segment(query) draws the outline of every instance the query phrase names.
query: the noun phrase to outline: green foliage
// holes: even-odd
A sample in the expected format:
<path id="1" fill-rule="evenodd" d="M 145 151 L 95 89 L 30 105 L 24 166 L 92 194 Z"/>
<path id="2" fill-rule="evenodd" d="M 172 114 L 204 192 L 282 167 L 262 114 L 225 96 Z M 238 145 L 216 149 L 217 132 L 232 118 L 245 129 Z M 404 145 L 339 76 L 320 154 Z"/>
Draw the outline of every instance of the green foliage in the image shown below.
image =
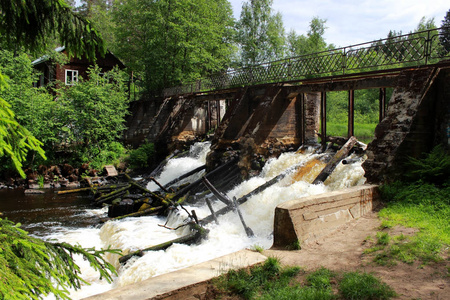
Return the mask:
<path id="1" fill-rule="evenodd" d="M 332 45 L 327 45 L 323 36 L 327 27 L 325 27 L 326 21 L 315 16 L 310 22 L 309 29 L 307 35 L 297 35 L 295 31 L 291 30 L 288 34 L 286 39 L 287 45 L 287 57 L 293 57 L 298 56 L 330 50 L 335 47 Z"/>
<path id="2" fill-rule="evenodd" d="M 264 248 L 258 245 L 254 245 L 253 248 L 254 251 L 261 253 L 264 251 Z"/>
<path id="3" fill-rule="evenodd" d="M 229 291 L 232 293 L 240 295 L 245 299 L 254 299 L 257 294 L 263 290 L 268 291 L 283 285 L 287 285 L 291 278 L 298 274 L 301 270 L 298 268 L 288 268 L 284 269 L 282 268 L 278 259 L 270 257 L 261 265 L 254 266 L 249 270 L 242 269 L 238 270 L 232 270 L 218 279 L 217 284 L 220 289 Z"/>
<path id="4" fill-rule="evenodd" d="M 125 117 L 128 112 L 128 102 L 125 89 L 123 74 L 119 71 L 115 70 L 102 74 L 98 66 L 95 66 L 88 71 L 88 79 L 81 80 L 75 85 L 69 88 L 59 90 L 58 103 L 59 107 L 63 113 L 60 120 L 64 125 L 59 133 L 54 135 L 60 138 L 59 144 L 64 144 L 77 153 L 81 162 L 91 162 L 104 151 L 108 150 L 112 143 L 119 139 L 125 127 Z"/>
<path id="5" fill-rule="evenodd" d="M 421 182 L 411 183 L 397 182 L 383 185 L 381 188 L 382 198 L 387 202 L 387 206 L 380 211 L 379 215 L 383 220 L 383 225 L 390 228 L 397 225 L 420 229 L 415 235 L 406 237 L 404 236 L 390 238 L 390 242 L 382 243 L 385 247 L 376 249 L 372 252 L 382 250 L 382 253 L 378 253 L 375 258 L 376 262 L 380 264 L 394 264 L 396 260 L 408 263 L 420 260 L 424 263 L 437 261 L 441 260 L 441 251 L 450 244 L 450 225 L 448 221 L 450 218 L 450 187 L 446 186 L 439 187 L 435 185 Z"/>
<path id="6" fill-rule="evenodd" d="M 8 76 L 8 87 L 3 90 L 0 94 L 7 102 L 11 104 L 12 109 L 15 113 L 17 121 L 24 127 L 28 129 L 33 136 L 43 143 L 43 148 L 47 153 L 58 140 L 57 133 L 64 124 L 60 122 L 59 115 L 63 114 L 54 98 L 46 88 L 36 88 L 32 85 L 38 80 L 37 75 L 33 71 L 29 56 L 25 53 L 14 53 L 3 49 L 0 53 L 0 65 L 4 74 Z"/>
<path id="7" fill-rule="evenodd" d="M 230 3 L 226 0 L 211 1 L 201 0 L 167 0 L 157 1 L 131 0 L 116 4 L 113 11 L 114 17 L 116 42 L 115 53 L 124 59 L 125 63 L 141 75 L 149 92 L 159 94 L 163 88 L 180 85 L 210 74 L 224 70 L 228 67 L 234 48 L 232 40 L 234 22 Z"/>
<path id="8" fill-rule="evenodd" d="M 354 120 L 354 135 L 360 140 L 367 143 L 373 140 L 375 128 L 378 123 L 379 117 L 379 89 L 371 89 L 367 90 L 359 90 L 355 91 Z M 327 136 L 348 136 L 348 91 L 343 91 L 341 92 L 331 92 L 327 93 Z"/>
<path id="9" fill-rule="evenodd" d="M 134 150 L 130 151 L 128 161 L 131 167 L 134 168 L 145 168 L 151 166 L 155 159 L 155 148 L 153 143 L 145 143 L 138 148 Z"/>
<path id="10" fill-rule="evenodd" d="M 76 8 L 74 10 L 85 18 L 92 22 L 92 24 L 101 35 L 105 43 L 106 47 L 110 50 L 114 46 L 115 42 L 114 29 L 115 25 L 112 19 L 113 1 L 103 0 L 98 0 L 94 1 L 88 0 L 81 0 L 81 6 Z"/>
<path id="11" fill-rule="evenodd" d="M 439 184 L 443 184 L 445 183 L 450 184 L 450 156 L 445 149 L 443 145 L 437 145 L 432 149 L 430 153 L 425 154 L 422 158 L 417 158 L 409 157 L 408 161 L 407 166 L 411 171 L 405 173 L 405 177 L 412 181 L 416 181 L 421 180 L 425 182 Z"/>
<path id="12" fill-rule="evenodd" d="M 285 45 L 284 30 L 281 14 L 273 12 L 272 8 L 273 0 L 262 0 L 258 1 L 243 2 L 240 18 L 236 25 L 237 31 L 237 35 L 236 39 L 241 51 L 241 63 L 245 66 L 254 65 L 260 63 L 282 58 L 284 55 L 284 43 Z"/>
<path id="13" fill-rule="evenodd" d="M 25 174 L 22 169 L 22 164 L 25 160 L 29 151 L 36 151 L 39 155 L 45 159 L 45 155 L 42 147 L 41 149 L 42 143 L 35 138 L 28 130 L 20 125 L 17 121 L 14 113 L 11 109 L 11 105 L 3 99 L 0 94 L 0 157 L 4 156 L 9 158 L 13 164 L 15 168 L 23 178 L 25 178 Z M 8 78 L 0 73 L 0 92 L 7 87 L 6 78 Z"/>
<path id="14" fill-rule="evenodd" d="M 297 240 L 290 245 L 286 246 L 286 249 L 289 250 L 300 250 L 301 248 L 301 244 L 300 240 Z"/>
<path id="15" fill-rule="evenodd" d="M 49 38 L 57 36 L 61 45 L 65 45 L 68 52 L 75 55 L 80 56 L 84 54 L 91 59 L 95 58 L 96 50 L 103 54 L 106 50 L 100 35 L 88 20 L 78 14 L 74 13 L 68 5 L 62 0 L 42 0 L 38 1 L 6 0 L 0 0 L 0 34 L 2 34 L 12 49 L 16 50 L 23 46 L 30 50 L 39 51 L 45 49 L 45 45 Z"/>
<path id="16" fill-rule="evenodd" d="M 97 52 L 104 53 L 105 49 L 101 37 L 86 19 L 72 12 L 69 6 L 63 0 L 46 0 L 40 1 L 4 0 L 0 0 L 0 33 L 2 40 L 2 44 L 5 44 L 15 51 L 19 50 L 23 46 L 28 50 L 37 52 L 45 49 L 47 41 L 57 35 L 61 44 L 65 45 L 68 52 L 80 56 L 84 54 L 90 58 L 94 58 Z M 18 172 L 22 177 L 26 176 L 21 168 L 29 150 L 37 151 L 41 157 L 45 158 L 41 143 L 24 127 L 18 123 L 9 103 L 0 97 L 0 157 L 5 156 L 9 157 Z M 5 78 L 0 72 L 0 92 L 6 87 Z"/>
<path id="17" fill-rule="evenodd" d="M 116 274 L 114 267 L 101 256 L 107 253 L 121 254 L 119 250 L 106 249 L 108 250 L 83 249 L 79 246 L 73 246 L 66 243 L 50 243 L 30 236 L 16 225 L 6 220 L 0 219 L 0 271 L 1 275 L 0 294 L 0 299 L 40 299 L 52 292 L 57 298 L 69 299 L 67 288 L 73 288 L 77 289 L 84 280 L 80 277 L 79 270 L 73 259 L 73 255 L 77 254 L 82 255 L 98 273 L 110 283 L 112 279 L 111 275 Z"/>
<path id="18" fill-rule="evenodd" d="M 370 299 L 390 299 L 396 296 L 396 293 L 386 284 L 381 281 L 377 278 L 370 274 L 357 272 L 349 272 L 344 275 L 339 285 L 339 291 L 344 298 L 345 299 L 372 300 Z"/>
<path id="19" fill-rule="evenodd" d="M 67 90 L 64 86 L 54 90 L 59 94 L 56 102 L 54 95 L 44 88 L 33 88 L 33 83 L 38 79 L 31 67 L 31 63 L 27 55 L 23 53 L 16 55 L 3 49 L 0 53 L 0 65 L 3 71 L 8 77 L 8 86 L 0 94 L 10 103 L 18 121 L 24 127 L 30 129 L 32 135 L 41 142 L 41 146 L 53 164 L 58 162 L 55 153 L 64 146 L 63 150 L 71 154 L 67 162 L 75 164 L 90 162 L 93 168 L 99 169 L 106 164 L 117 163 L 118 158 L 124 155 L 125 149 L 115 141 L 121 136 L 124 127 L 125 117 L 127 111 L 127 98 L 123 74 L 116 70 L 102 74 L 98 67 L 94 66 L 89 72 L 89 78 L 85 80 L 80 79 L 79 83 Z M 31 164 L 40 164 L 44 162 L 35 159 L 26 161 Z M 24 154 L 22 164 L 27 157 L 26 153 Z"/>
<path id="20" fill-rule="evenodd" d="M 113 141 L 105 146 L 99 154 L 90 161 L 90 166 L 92 169 L 101 170 L 105 165 L 109 165 L 111 164 L 117 167 L 121 162 L 125 160 L 127 154 L 127 150 L 120 142 Z"/>
<path id="21" fill-rule="evenodd" d="M 257 299 L 266 300 L 271 300 L 275 299 L 280 300 L 290 300 L 294 299 L 311 300 L 331 300 L 336 298 L 331 292 L 324 290 L 317 289 L 305 287 L 300 289 L 298 286 L 291 287 L 293 286 L 284 286 L 277 289 L 273 289 L 262 295 Z"/>

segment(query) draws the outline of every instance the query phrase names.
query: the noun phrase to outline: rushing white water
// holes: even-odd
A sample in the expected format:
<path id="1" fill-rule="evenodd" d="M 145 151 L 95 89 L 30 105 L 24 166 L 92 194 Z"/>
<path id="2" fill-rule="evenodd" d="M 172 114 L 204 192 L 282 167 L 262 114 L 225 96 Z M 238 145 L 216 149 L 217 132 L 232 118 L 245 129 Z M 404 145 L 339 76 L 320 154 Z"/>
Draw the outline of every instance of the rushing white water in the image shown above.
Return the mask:
<path id="1" fill-rule="evenodd" d="M 118 268 L 118 275 L 112 284 L 98 280 L 98 274 L 81 259 L 77 260 L 82 270 L 82 277 L 91 284 L 71 293 L 72 299 L 78 299 L 143 280 L 155 276 L 205 261 L 246 248 L 262 247 L 269 248 L 272 244 L 272 234 L 275 207 L 282 202 L 364 183 L 364 173 L 361 162 L 347 165 L 339 164 L 333 173 L 323 184 L 311 185 L 307 175 L 301 180 L 295 181 L 295 171 L 276 184 L 251 198 L 240 207 L 246 223 L 253 230 L 255 237 L 248 238 L 236 213 L 229 213 L 219 218 L 219 225 L 211 223 L 205 227 L 209 230 L 208 239 L 197 245 L 174 244 L 165 251 L 149 251 L 144 256 L 131 258 L 123 267 L 117 263 L 117 257 L 111 256 L 107 259 Z M 68 228 L 60 228 L 49 237 L 71 243 L 77 243 L 85 247 L 105 248 L 109 246 L 128 252 L 158 244 L 186 234 L 187 227 L 172 231 L 157 225 L 168 222 L 168 226 L 175 227 L 188 217 L 182 209 L 167 218 L 155 217 L 145 217 L 131 218 L 115 221 L 109 221 L 100 228 L 89 228 L 72 230 Z M 260 176 L 249 179 L 228 192 L 228 196 L 238 198 L 250 192 L 274 177 L 295 165 L 316 162 L 318 155 L 307 153 L 284 153 L 277 159 L 271 159 L 266 163 Z M 171 160 L 157 179 L 163 184 L 203 164 L 210 144 L 204 143 L 192 147 L 193 156 Z M 187 211 L 194 210 L 200 219 L 210 214 L 208 207 L 186 207 Z M 220 202 L 214 202 L 215 211 L 225 205 Z M 321 168 L 317 166 L 310 172 L 317 175 Z M 100 214 L 106 212 L 99 210 L 90 210 L 86 212 Z M 158 188 L 149 183 L 148 189 Z"/>

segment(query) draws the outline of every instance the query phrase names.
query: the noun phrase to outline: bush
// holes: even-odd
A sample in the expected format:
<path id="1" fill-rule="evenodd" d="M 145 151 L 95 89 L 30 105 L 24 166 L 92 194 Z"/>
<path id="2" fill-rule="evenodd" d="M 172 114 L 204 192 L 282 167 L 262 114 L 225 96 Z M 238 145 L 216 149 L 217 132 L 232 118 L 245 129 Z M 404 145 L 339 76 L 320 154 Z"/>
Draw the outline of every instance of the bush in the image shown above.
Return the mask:
<path id="1" fill-rule="evenodd" d="M 126 153 L 126 149 L 121 143 L 117 142 L 111 142 L 108 146 L 102 147 L 104 149 L 95 157 L 93 159 L 90 163 L 90 167 L 98 170 L 102 169 L 105 165 L 109 165 L 111 164 L 117 166 L 122 161 Z"/>
<path id="2" fill-rule="evenodd" d="M 450 156 L 445 149 L 443 145 L 437 145 L 432 149 L 430 153 L 425 154 L 422 158 L 417 159 L 412 157 L 409 158 L 407 165 L 412 171 L 405 173 L 405 177 L 412 181 L 416 181 L 421 180 L 425 182 L 441 185 L 446 183 L 449 184 L 450 182 Z"/>
<path id="3" fill-rule="evenodd" d="M 132 168 L 145 168 L 150 167 L 153 163 L 155 159 L 155 152 L 156 154 L 155 148 L 153 143 L 145 143 L 138 148 L 134 150 L 131 151 L 129 157 L 128 162 Z"/>

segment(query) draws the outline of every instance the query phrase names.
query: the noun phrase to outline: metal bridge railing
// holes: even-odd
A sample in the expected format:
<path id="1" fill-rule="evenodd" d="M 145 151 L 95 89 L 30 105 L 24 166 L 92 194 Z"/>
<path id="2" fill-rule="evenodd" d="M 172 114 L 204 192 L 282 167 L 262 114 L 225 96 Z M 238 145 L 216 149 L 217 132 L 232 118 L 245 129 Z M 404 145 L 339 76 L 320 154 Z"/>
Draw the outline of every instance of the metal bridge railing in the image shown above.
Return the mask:
<path id="1" fill-rule="evenodd" d="M 309 54 L 260 64 L 248 67 L 230 70 L 205 77 L 185 85 L 164 89 L 163 93 L 165 97 L 176 95 L 211 91 L 251 85 L 275 82 L 299 81 L 307 79 L 379 70 L 424 65 L 435 63 L 444 58 L 450 58 L 450 53 L 445 53 L 439 41 L 439 37 L 443 35 L 443 28 L 430 30 L 383 39 L 316 53 Z"/>

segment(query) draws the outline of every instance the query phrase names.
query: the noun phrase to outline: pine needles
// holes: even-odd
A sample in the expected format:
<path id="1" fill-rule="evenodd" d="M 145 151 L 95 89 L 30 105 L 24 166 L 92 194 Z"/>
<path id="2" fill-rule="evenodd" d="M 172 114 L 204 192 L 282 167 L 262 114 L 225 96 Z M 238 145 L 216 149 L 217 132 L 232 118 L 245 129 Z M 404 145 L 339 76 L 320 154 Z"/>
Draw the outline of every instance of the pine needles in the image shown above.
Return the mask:
<path id="1" fill-rule="evenodd" d="M 69 299 L 67 288 L 79 288 L 84 281 L 80 276 L 80 269 L 74 261 L 73 254 L 82 255 L 99 274 L 100 278 L 104 278 L 109 282 L 113 281 L 111 275 L 116 274 L 115 268 L 102 257 L 105 252 L 120 254 L 120 250 L 107 249 L 105 250 L 85 249 L 80 246 L 75 246 L 65 243 L 51 243 L 29 236 L 26 231 L 19 228 L 19 224 L 15 225 L 9 221 L 0 219 L 0 299 L 40 299 L 52 292 L 59 299 Z"/>

